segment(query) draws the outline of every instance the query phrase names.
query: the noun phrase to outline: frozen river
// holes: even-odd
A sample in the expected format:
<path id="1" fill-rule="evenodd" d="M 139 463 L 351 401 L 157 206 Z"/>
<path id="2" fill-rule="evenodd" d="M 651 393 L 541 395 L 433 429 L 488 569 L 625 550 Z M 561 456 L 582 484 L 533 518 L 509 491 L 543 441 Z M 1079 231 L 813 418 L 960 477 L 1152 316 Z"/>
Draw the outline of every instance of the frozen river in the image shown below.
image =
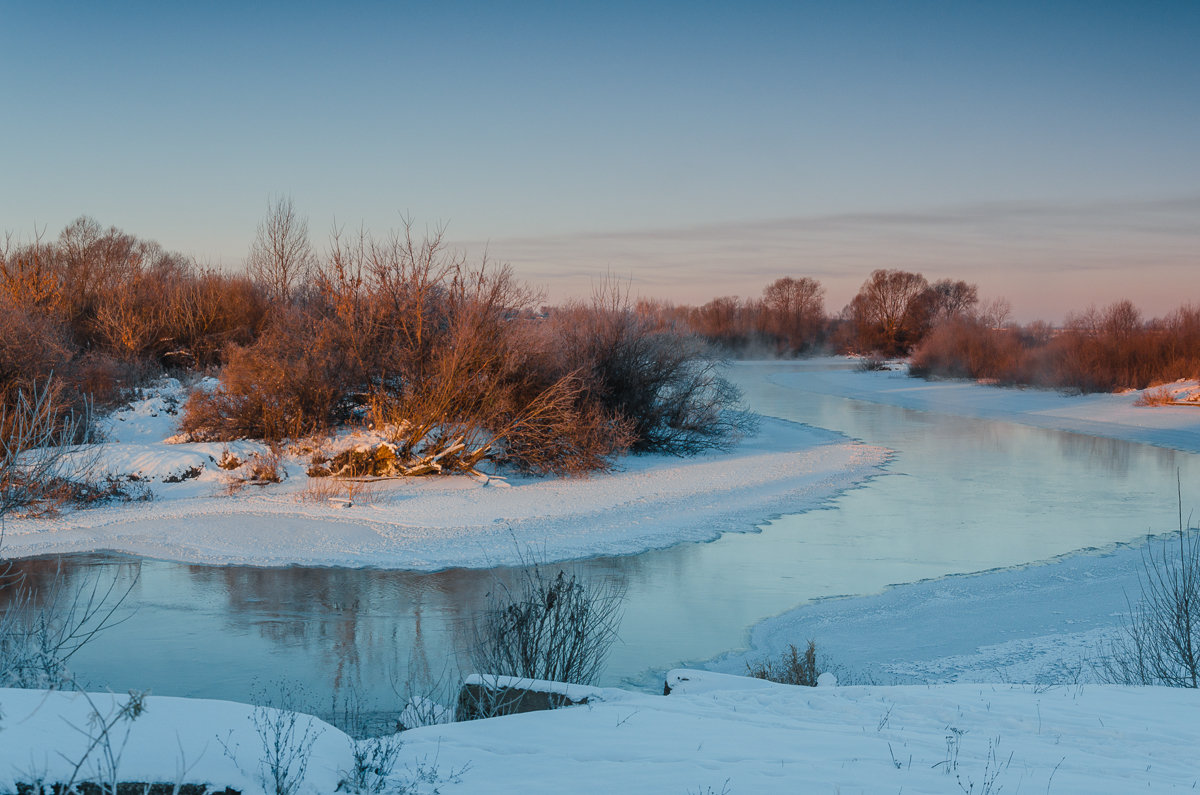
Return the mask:
<path id="1" fill-rule="evenodd" d="M 1175 472 L 1194 484 L 1200 475 L 1200 456 L 1159 447 L 935 412 L 910 410 L 831 394 L 821 377 L 834 362 L 739 364 L 731 369 L 753 408 L 763 414 L 814 425 L 896 451 L 883 474 L 819 510 L 776 517 L 755 533 L 726 535 L 717 541 L 575 564 L 588 575 L 618 578 L 629 591 L 624 620 L 604 683 L 656 686 L 656 672 L 744 647 L 752 627 L 773 616 L 826 597 L 876 594 L 887 586 L 1047 560 L 1082 549 L 1104 547 L 1175 527 Z M 128 621 L 99 637 L 71 663 L 83 683 L 120 690 L 151 688 L 155 694 L 247 699 L 256 684 L 284 678 L 300 682 L 320 700 L 313 707 L 328 710 L 332 692 L 355 687 L 372 705 L 391 706 L 414 671 L 434 679 L 455 677 L 466 628 L 489 590 L 512 571 L 453 569 L 432 574 L 364 569 L 212 567 L 99 555 L 76 555 L 61 559 L 69 579 L 93 574 L 139 575 L 126 606 L 134 612 Z M 888 654 L 926 657 L 937 650 L 936 613 L 923 615 L 920 631 L 894 633 Z M 32 577 L 49 577 L 57 561 L 44 559 L 19 562 Z"/>

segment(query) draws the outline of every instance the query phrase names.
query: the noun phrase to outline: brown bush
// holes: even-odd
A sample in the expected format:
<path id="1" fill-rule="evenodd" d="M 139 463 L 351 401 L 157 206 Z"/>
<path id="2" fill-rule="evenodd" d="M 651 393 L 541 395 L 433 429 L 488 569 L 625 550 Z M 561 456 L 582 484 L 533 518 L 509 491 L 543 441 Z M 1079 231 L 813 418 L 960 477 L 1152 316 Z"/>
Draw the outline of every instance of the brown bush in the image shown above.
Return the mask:
<path id="1" fill-rule="evenodd" d="M 6 234 L 0 249 L 0 295 L 11 305 L 37 311 L 48 315 L 53 313 L 62 299 L 59 275 L 55 260 L 55 251 L 53 246 L 43 242 L 39 233 L 31 244 L 23 245 L 17 243 L 11 234 Z"/>
<path id="2" fill-rule="evenodd" d="M 561 474 L 576 475 L 609 468 L 613 457 L 627 451 L 636 440 L 630 419 L 608 413 L 600 406 L 586 399 L 583 382 L 573 375 L 568 375 L 538 395 L 497 430 L 496 437 L 504 448 L 500 458 L 520 470 L 536 474 Z"/>
<path id="3" fill-rule="evenodd" d="M 153 379 L 160 371 L 156 366 L 143 360 L 121 361 L 102 351 L 86 351 L 77 357 L 65 372 L 64 380 L 72 392 L 76 394 L 75 402 L 86 400 L 103 409 L 115 407 L 127 397 L 129 390 Z"/>
<path id="4" fill-rule="evenodd" d="M 65 502 L 90 502 L 89 493 L 98 490 L 90 473 L 94 457 L 89 455 L 91 418 L 86 406 L 79 413 L 58 399 L 63 390 L 50 380 L 25 387 L 18 387 L 0 407 L 0 524 L 7 513 L 14 512 L 35 515 L 52 512 Z M 80 445 L 79 449 L 68 450 L 67 444 Z"/>
<path id="5" fill-rule="evenodd" d="M 260 338 L 251 347 L 232 346 L 228 349 L 220 387 L 211 391 L 194 391 L 184 407 L 180 431 L 198 440 L 225 441 L 243 438 L 278 440 L 311 434 L 345 421 L 349 415 L 348 393 L 360 381 L 354 365 L 344 356 L 338 342 L 338 328 L 308 309 L 297 307 L 278 311 Z"/>
<path id="6" fill-rule="evenodd" d="M 54 373 L 62 374 L 71 362 L 74 350 L 67 330 L 45 314 L 22 305 L 6 295 L 0 297 L 0 388 L 5 399 L 19 388 L 30 388 L 35 383 L 44 382 Z"/>
<path id="7" fill-rule="evenodd" d="M 576 473 L 606 467 L 609 457 L 629 447 L 627 425 L 588 400 L 582 379 L 576 373 L 561 373 L 568 366 L 544 325 L 521 316 L 530 296 L 514 282 L 507 268 L 492 270 L 456 271 L 447 288 L 440 322 L 425 330 L 425 359 L 408 358 L 397 387 L 377 390 L 371 406 L 375 427 L 386 430 L 408 474 L 429 471 L 471 471 L 484 457 L 502 461 L 524 471 L 539 473 Z"/>
<path id="8" fill-rule="evenodd" d="M 165 284 L 163 323 L 155 355 L 164 366 L 186 368 L 205 368 L 220 364 L 225 350 L 231 345 L 248 346 L 256 340 L 263 327 L 267 312 L 267 303 L 261 291 L 246 277 L 219 273 L 211 270 L 190 268 Z"/>
<path id="9" fill-rule="evenodd" d="M 938 326 L 913 353 L 913 375 L 989 378 L 1005 383 L 1019 383 L 1090 392 L 1142 389 L 1157 383 L 1196 377 L 1200 370 L 1200 312 L 1186 306 L 1162 320 L 1143 322 L 1137 310 L 1126 300 L 1101 310 L 1091 309 L 1069 317 L 1065 329 L 1055 332 L 1041 322 L 1022 329 L 995 328 L 978 318 L 964 318 Z"/>
<path id="10" fill-rule="evenodd" d="M 470 469 L 487 456 L 531 472 L 576 472 L 600 468 L 628 446 L 687 454 L 729 443 L 745 424 L 727 409 L 737 402 L 736 390 L 718 376 L 703 344 L 680 331 L 685 313 L 667 305 L 596 305 L 573 307 L 551 322 L 533 312 L 538 296 L 515 281 L 506 267 L 468 267 L 462 255 L 447 248 L 442 227 L 420 238 L 410 222 L 386 237 L 334 235 L 326 263 L 313 263 L 301 244 L 303 264 L 257 286 L 250 279 L 200 269 L 190 260 L 118 229 L 81 217 L 67 226 L 55 241 L 0 245 L 0 339 L 0 389 L 54 372 L 63 400 L 83 405 L 91 394 L 104 403 L 162 369 L 224 366 L 220 388 L 193 394 L 185 407 L 182 429 L 196 439 L 255 437 L 274 440 L 305 435 L 344 422 L 357 410 L 373 407 L 377 424 L 389 427 L 406 461 Z M 755 303 L 739 319 L 740 328 L 761 327 L 762 306 Z M 303 221 L 296 217 L 285 238 L 304 244 Z M 778 315 L 794 311 L 801 305 L 789 299 L 771 304 Z M 561 325 L 575 322 L 606 337 L 587 342 L 581 329 Z M 782 280 L 808 288 L 808 300 L 820 294 L 812 280 Z M 271 213 L 292 216 L 291 203 L 278 202 Z"/>
<path id="11" fill-rule="evenodd" d="M 682 456 L 729 446 L 753 427 L 748 415 L 738 410 L 741 393 L 719 374 L 720 363 L 698 338 L 656 328 L 632 311 L 620 285 L 608 284 L 597 291 L 590 304 L 572 304 L 552 316 L 549 332 L 559 344 L 560 358 L 576 367 L 584 383 L 583 400 L 594 403 L 610 415 L 628 422 L 633 435 L 633 450 L 641 452 L 666 452 Z"/>
<path id="12" fill-rule="evenodd" d="M 28 245 L 15 244 L 9 236 L 0 247 L 0 399 L 11 392 L 14 383 L 27 385 L 54 375 L 58 401 L 79 411 L 86 405 L 107 406 L 119 401 L 128 389 L 160 374 L 163 367 L 190 367 L 214 365 L 228 343 L 251 344 L 258 334 L 265 306 L 257 292 L 244 277 L 231 277 L 198 270 L 189 259 L 112 227 L 105 229 L 92 219 L 80 218 L 68 225 L 55 241 L 46 242 L 39 235 Z"/>
<path id="13" fill-rule="evenodd" d="M 1007 329 L 992 329 L 976 318 L 959 317 L 937 326 L 914 351 L 911 358 L 910 373 L 920 376 L 936 376 L 994 380 L 1003 383 L 1015 383 L 1021 381 L 1021 368 L 1025 354 L 1018 335 Z"/>

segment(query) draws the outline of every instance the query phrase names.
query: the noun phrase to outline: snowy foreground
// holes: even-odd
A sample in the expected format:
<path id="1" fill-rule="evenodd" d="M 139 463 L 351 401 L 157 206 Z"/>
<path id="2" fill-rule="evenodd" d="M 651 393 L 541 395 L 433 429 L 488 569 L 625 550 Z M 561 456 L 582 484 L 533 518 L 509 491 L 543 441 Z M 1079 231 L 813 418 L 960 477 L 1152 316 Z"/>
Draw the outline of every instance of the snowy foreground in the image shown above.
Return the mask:
<path id="1" fill-rule="evenodd" d="M 619 471 L 580 478 L 491 478 L 484 482 L 464 476 L 375 481 L 353 495 L 328 479 L 306 477 L 304 455 L 285 456 L 283 483 L 237 488 L 233 477 L 216 466 L 227 452 L 244 459 L 265 448 L 252 442 L 225 444 L 171 444 L 164 441 L 176 432 L 176 407 L 184 396 L 176 381 L 111 417 L 96 471 L 151 490 L 152 501 L 65 512 L 56 517 L 5 521 L 4 555 L 14 557 L 107 550 L 188 563 L 212 564 L 365 566 L 426 571 L 515 564 L 532 549 L 542 561 L 637 553 L 689 541 L 711 541 L 726 532 L 748 532 L 773 515 L 817 507 L 877 473 L 888 451 L 852 442 L 836 433 L 765 417 L 758 433 L 729 451 L 694 457 L 632 456 L 621 459 Z"/>
<path id="2" fill-rule="evenodd" d="M 1043 689 L 1012 685 L 800 688 L 699 671 L 675 670 L 667 676 L 673 692 L 668 697 L 592 688 L 589 704 L 559 710 L 416 729 L 399 735 L 402 746 L 391 779 L 391 791 L 432 792 L 437 781 L 443 793 L 592 792 L 663 793 L 848 793 L 1047 792 L 1059 795 L 1193 790 L 1200 777 L 1194 751 L 1200 741 L 1200 692 L 1155 688 L 1074 686 Z M 125 739 L 123 727 L 112 736 L 112 748 L 121 753 L 117 778 L 123 781 L 183 781 L 233 787 L 247 793 L 274 792 L 258 763 L 264 750 L 252 707 L 228 702 L 150 697 Z M 91 705 L 79 694 L 0 690 L 0 792 L 35 776 L 50 781 L 68 774 L 87 749 Z M 353 768 L 352 740 L 335 728 L 310 719 L 317 736 L 299 793 L 332 793 Z M 109 714 L 125 697 L 93 695 L 98 713 Z M 309 727 L 309 717 L 299 718 L 295 737 Z"/>

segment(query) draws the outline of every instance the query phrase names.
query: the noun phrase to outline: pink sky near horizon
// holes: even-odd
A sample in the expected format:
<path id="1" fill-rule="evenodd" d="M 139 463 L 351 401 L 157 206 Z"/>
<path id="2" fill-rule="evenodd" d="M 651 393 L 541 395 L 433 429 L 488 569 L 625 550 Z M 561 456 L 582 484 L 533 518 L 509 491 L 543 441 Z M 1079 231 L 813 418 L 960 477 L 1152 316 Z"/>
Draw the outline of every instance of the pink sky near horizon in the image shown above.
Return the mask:
<path id="1" fill-rule="evenodd" d="M 486 249 L 492 259 L 510 263 L 519 277 L 544 289 L 550 303 L 588 295 L 593 286 L 609 276 L 628 282 L 631 294 L 698 306 L 718 296 L 756 297 L 775 278 L 810 276 L 826 287 L 826 311 L 834 315 L 847 304 L 874 268 L 896 268 L 923 273 L 928 279 L 951 278 L 978 284 L 982 300 L 1005 299 L 1012 305 L 1013 320 L 1060 322 L 1071 313 L 1129 298 L 1147 318 L 1163 316 L 1183 305 L 1200 303 L 1200 197 L 1170 201 L 1097 203 L 1085 205 L 1007 202 L 924 212 L 852 214 L 654 230 L 509 239 L 459 244 L 476 256 Z"/>

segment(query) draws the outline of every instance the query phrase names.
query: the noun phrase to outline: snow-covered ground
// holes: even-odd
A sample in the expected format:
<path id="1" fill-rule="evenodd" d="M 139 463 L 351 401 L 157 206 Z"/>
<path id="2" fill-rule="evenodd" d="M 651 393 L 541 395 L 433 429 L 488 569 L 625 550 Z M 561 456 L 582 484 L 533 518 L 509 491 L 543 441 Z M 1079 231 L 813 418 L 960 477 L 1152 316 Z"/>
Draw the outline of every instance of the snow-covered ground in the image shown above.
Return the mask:
<path id="1" fill-rule="evenodd" d="M 51 518 L 9 519 L 5 526 L 4 555 L 14 557 L 108 550 L 182 562 L 210 564 L 366 566 L 431 571 L 452 567 L 486 567 L 515 564 L 531 549 L 544 561 L 636 553 L 688 541 L 709 541 L 727 532 L 747 532 L 772 515 L 815 507 L 877 473 L 888 452 L 819 429 L 765 417 L 757 434 L 728 451 L 695 457 L 633 456 L 621 460 L 619 471 L 582 478 L 491 478 L 486 484 L 466 476 L 416 478 L 373 482 L 347 506 L 327 479 L 307 478 L 303 455 L 284 458 L 284 483 L 245 486 L 230 494 L 230 475 L 216 465 L 228 452 L 243 460 L 265 448 L 253 442 L 225 444 L 166 443 L 176 430 L 182 388 L 171 382 L 112 416 L 97 466 L 100 473 L 130 479 L 154 492 L 152 501 L 65 512 Z"/>
<path id="2" fill-rule="evenodd" d="M 669 673 L 670 696 L 599 689 L 587 705 L 479 721 L 425 727 L 403 733 L 390 791 L 461 793 L 611 792 L 642 793 L 947 793 L 1048 792 L 1057 795 L 1190 791 L 1200 785 L 1195 749 L 1200 739 L 1200 692 L 1090 685 L 1043 688 L 1016 685 L 870 686 L 800 688 L 704 672 L 677 670 Z M 123 750 L 117 776 L 123 781 L 187 781 L 231 786 L 251 794 L 275 792 L 258 765 L 264 751 L 252 708 L 234 703 L 150 697 L 124 743 L 124 724 L 114 733 L 113 746 Z M 0 689 L 0 791 L 12 791 L 16 781 L 61 779 L 85 752 L 91 707 L 81 695 Z M 313 721 L 317 736 L 298 795 L 330 793 L 353 767 L 352 741 L 335 728 Z M 91 696 L 101 714 L 109 714 L 125 697 Z"/>
<path id="3" fill-rule="evenodd" d="M 895 364 L 896 370 L 870 371 L 807 368 L 804 372 L 785 372 L 770 377 L 782 386 L 919 410 L 979 418 L 1004 420 L 1039 427 L 1149 444 L 1200 453 L 1200 404 L 1193 399 L 1200 387 L 1194 382 L 1179 382 L 1166 387 L 1184 405 L 1135 406 L 1142 391 L 1077 395 L 1048 389 L 1001 387 L 962 380 L 927 381 L 908 376 L 904 364 Z M 807 361 L 812 366 L 822 361 L 844 365 L 845 358 Z"/>
<path id="4" fill-rule="evenodd" d="M 257 726 L 285 725 L 278 710 L 260 710 L 235 702 L 148 696 L 142 701 L 143 712 L 130 720 L 119 715 L 131 696 L 106 693 L 0 689 L 0 792 L 16 793 L 16 783 L 68 783 L 77 764 L 83 762 L 73 781 L 111 781 L 114 766 L 118 782 L 210 783 L 251 793 L 265 792 L 259 762 L 265 757 Z M 292 735 L 298 744 L 308 736 L 315 739 L 308 750 L 307 791 L 330 793 L 338 787 L 338 770 L 350 767 L 352 741 L 344 733 L 316 719 L 298 716 Z M 106 734 L 100 728 L 105 725 L 112 726 Z"/>

